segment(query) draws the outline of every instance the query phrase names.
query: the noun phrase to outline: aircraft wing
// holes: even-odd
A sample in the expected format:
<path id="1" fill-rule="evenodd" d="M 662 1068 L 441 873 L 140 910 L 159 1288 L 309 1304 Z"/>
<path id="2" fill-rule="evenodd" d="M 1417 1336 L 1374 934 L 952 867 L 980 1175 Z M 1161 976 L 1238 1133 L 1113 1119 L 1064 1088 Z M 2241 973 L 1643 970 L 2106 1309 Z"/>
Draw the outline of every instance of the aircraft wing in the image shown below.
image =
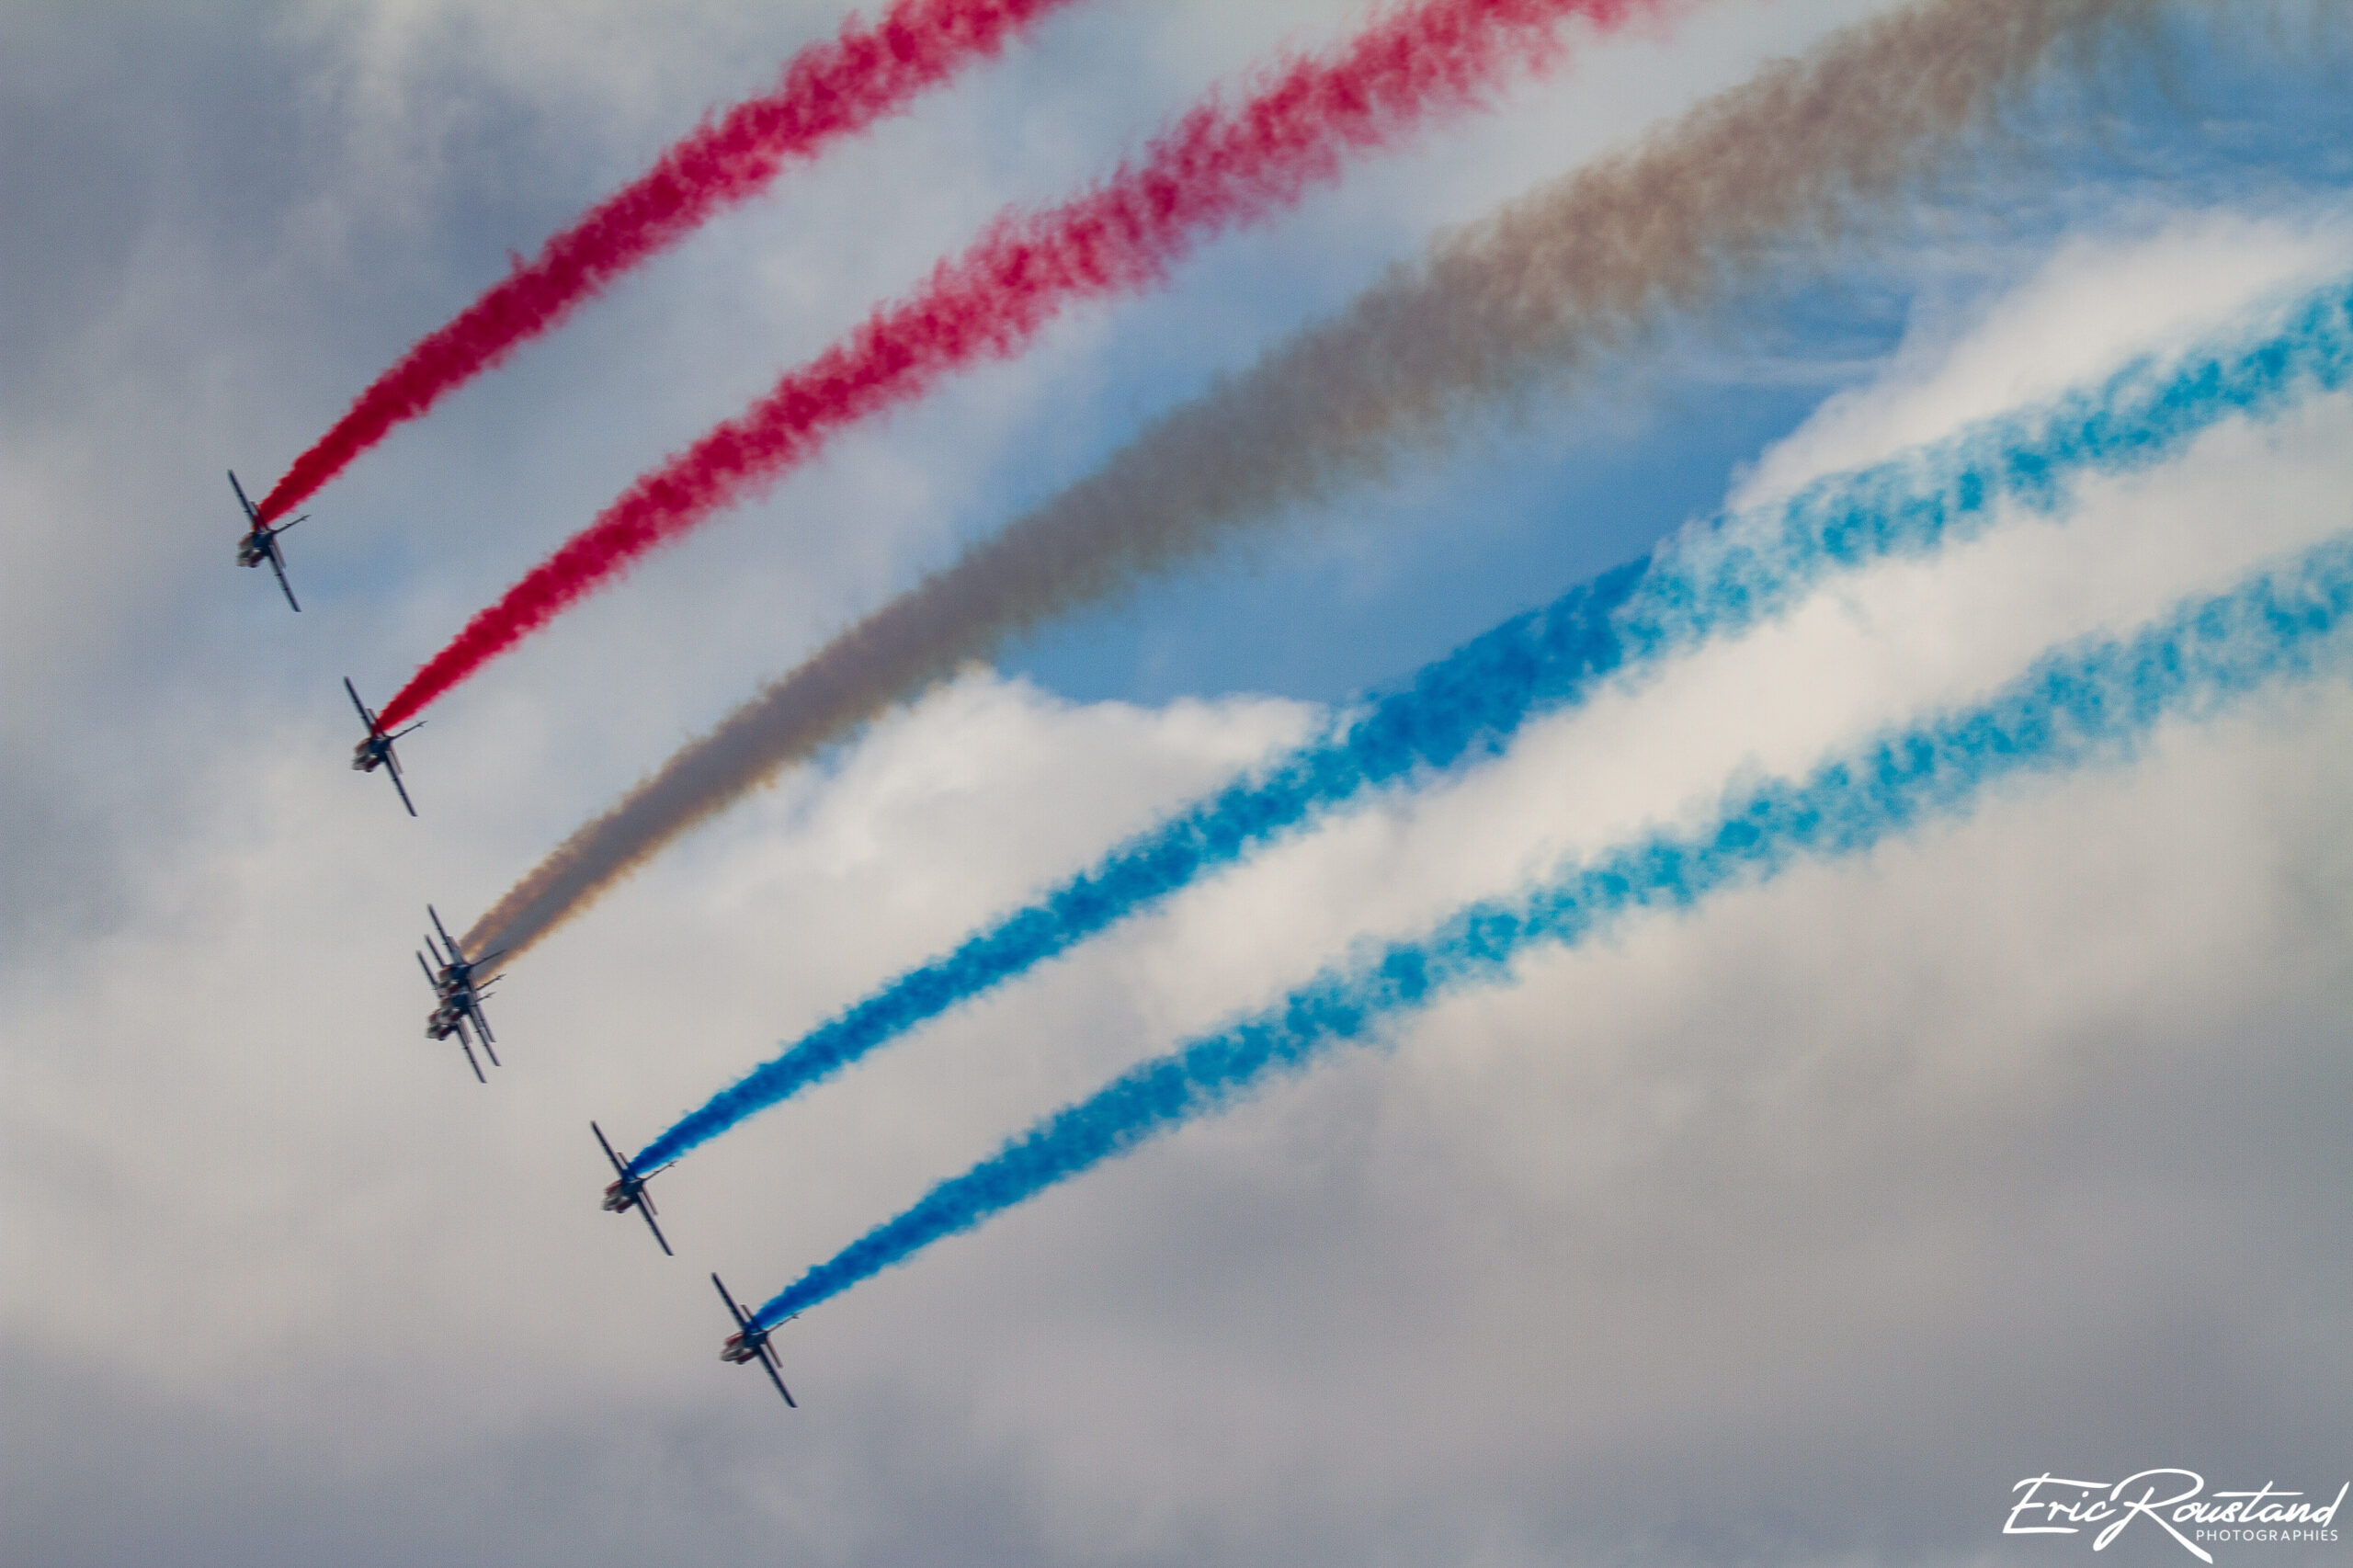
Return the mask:
<path id="1" fill-rule="evenodd" d="M 502 1065 L 490 1041 L 486 1039 L 478 1039 L 468 1030 L 466 1014 L 462 1011 L 453 1019 L 456 1033 L 467 1050 L 471 1061 L 472 1045 L 479 1043 L 493 1066 Z"/>
<path id="2" fill-rule="evenodd" d="M 397 760 L 387 747 L 385 756 L 388 774 L 408 813 L 414 818 L 418 815 L 411 799 L 407 796 Z"/>
<path id="3" fill-rule="evenodd" d="M 656 1221 L 652 1205 L 644 1190 L 641 1187 L 637 1206 L 665 1256 L 676 1256 Z"/>
<path id="4" fill-rule="evenodd" d="M 472 1070 L 479 1082 L 486 1085 L 487 1081 L 462 1029 L 459 1033 L 461 1048 L 469 1065 Z"/>
<path id="5" fill-rule="evenodd" d="M 715 1287 L 737 1324 L 740 1331 L 747 1335 L 755 1332 L 752 1321 L 738 1305 L 714 1272 L 710 1277 Z"/>
<path id="6" fill-rule="evenodd" d="M 293 610 L 300 613 L 300 607 L 293 594 L 284 568 L 282 554 L 273 536 L 267 542 L 267 557 L 279 585 Z"/>
<path id="7" fill-rule="evenodd" d="M 494 1038 L 488 1025 L 478 994 L 470 991 L 463 1005 L 463 1011 L 472 1020 L 485 1043 L 485 1048 L 494 1042 Z"/>
<path id="8" fill-rule="evenodd" d="M 760 1353 L 760 1363 L 790 1408 L 797 1409 L 797 1404 L 780 1376 L 780 1371 L 773 1351 L 765 1339 L 759 1347 Z"/>
<path id="9" fill-rule="evenodd" d="M 463 961 L 464 956 L 459 944 L 448 932 L 444 924 L 439 920 L 437 909 L 428 903 L 428 915 L 440 937 L 444 947 L 453 960 Z"/>
<path id="10" fill-rule="evenodd" d="M 625 1180 L 631 1177 L 631 1172 L 601 1131 L 601 1128 L 592 1120 L 592 1131 L 612 1166 L 620 1176 Z"/>
<path id="11" fill-rule="evenodd" d="M 375 717 L 357 695 L 356 689 L 347 676 L 343 680 L 349 698 L 371 735 L 380 732 Z"/>
<path id="12" fill-rule="evenodd" d="M 262 525 L 258 513 L 243 491 L 241 485 L 233 471 L 229 471 L 228 476 L 238 499 L 253 528 L 259 528 Z"/>

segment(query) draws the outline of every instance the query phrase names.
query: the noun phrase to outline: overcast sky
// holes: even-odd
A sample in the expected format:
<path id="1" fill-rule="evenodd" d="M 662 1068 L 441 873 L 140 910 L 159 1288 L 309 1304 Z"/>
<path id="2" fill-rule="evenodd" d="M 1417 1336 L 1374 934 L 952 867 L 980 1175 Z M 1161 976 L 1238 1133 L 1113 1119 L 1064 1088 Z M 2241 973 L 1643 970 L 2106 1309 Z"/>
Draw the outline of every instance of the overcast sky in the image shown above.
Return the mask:
<path id="1" fill-rule="evenodd" d="M 778 1335 L 798 1413 L 715 1354 L 727 1325 L 706 1273 L 756 1301 L 1108 1075 L 1281 995 L 1366 937 L 1392 936 L 1933 706 L 1982 696 L 2064 637 L 2123 630 L 2353 523 L 2353 395 L 2316 399 L 1935 559 L 1840 579 L 1786 619 L 1525 735 L 1500 760 L 1354 808 L 941 1021 L 691 1156 L 656 1187 L 677 1259 L 597 1206 L 592 1116 L 628 1148 L 801 1031 L 1424 661 L 1726 505 L 1757 502 L 2188 342 L 2353 267 L 2353 50 L 2332 0 L 2210 0 L 2066 62 L 1990 138 L 1828 257 L 1809 250 L 1630 353 L 1604 384 L 1540 392 L 1146 589 L 1056 625 L 705 827 L 518 965 L 491 1006 L 506 1065 L 484 1089 L 419 1028 L 431 999 L 410 958 L 431 901 L 460 929 L 562 836 L 804 653 L 1455 226 L 1886 5 L 1882 0 L 1712 0 L 1572 49 L 1559 70 L 1186 264 L 1158 295 L 1071 312 L 1029 352 L 860 430 L 454 694 L 402 752 L 421 818 L 351 770 L 344 675 L 377 699 L 631 480 L 919 278 L 1008 201 L 1050 201 L 1274 47 L 1344 35 L 1362 0 L 1082 0 L 986 65 L 718 222 L 352 466 L 286 542 L 303 614 L 233 562 L 232 465 L 257 495 L 393 357 L 684 131 L 840 24 L 831 0 L 356 0 L 283 5 L 0 0 L 0 1560 L 9 1566 L 323 1564 L 2081 1563 L 2089 1538 L 2000 1536 L 2018 1480 L 2188 1467 L 2217 1485 L 2334 1491 L 2353 1474 L 2353 688 L 2336 674 L 2162 730 L 2135 763 L 2006 786 L 1962 820 L 1553 954 L 849 1291 Z M 2343 1562 L 2338 1544 L 2217 1546 L 2224 1562 Z M 2141 1524 L 2109 1549 L 2128 1562 L 2191 1561 Z"/>

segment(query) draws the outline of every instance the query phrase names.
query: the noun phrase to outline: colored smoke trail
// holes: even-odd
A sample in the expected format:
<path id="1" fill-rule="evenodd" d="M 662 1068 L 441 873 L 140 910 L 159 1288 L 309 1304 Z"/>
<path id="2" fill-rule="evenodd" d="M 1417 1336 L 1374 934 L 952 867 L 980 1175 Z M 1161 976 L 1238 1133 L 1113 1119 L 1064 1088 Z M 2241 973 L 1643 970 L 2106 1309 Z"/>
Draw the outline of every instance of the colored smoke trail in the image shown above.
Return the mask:
<path id="1" fill-rule="evenodd" d="M 665 1164 L 836 1072 L 881 1045 L 1256 849 L 1359 791 L 1501 750 L 1530 715 L 1577 705 L 1602 686 L 1710 640 L 1739 633 L 1794 604 L 1825 576 L 1894 557 L 1923 557 L 1983 530 L 2006 502 L 2052 511 L 2080 477 L 2140 471 L 2178 455 L 2195 437 L 2228 417 L 2271 417 L 2300 398 L 2353 382 L 2353 278 L 2311 294 L 2265 327 L 2165 361 L 2144 360 L 2044 408 L 1984 422 L 1952 439 L 1855 472 L 1825 478 L 1768 511 L 1718 520 L 1478 638 L 1375 702 L 1346 727 L 1117 847 L 1096 866 L 835 1017 L 681 1119 L 635 1157 L 643 1165 Z"/>
<path id="2" fill-rule="evenodd" d="M 2127 640 L 2086 639 L 2049 654 L 1986 701 L 1892 731 L 1799 781 L 1776 780 L 1729 794 L 1713 822 L 1692 833 L 1654 833 L 1575 865 L 1528 893 L 1471 904 L 1423 939 L 1392 943 L 1366 960 L 1325 973 L 1265 1012 L 1125 1073 L 1090 1098 L 1067 1107 L 810 1271 L 759 1309 L 757 1322 L 771 1325 L 1157 1135 L 1223 1108 L 1280 1074 L 1298 1074 L 1337 1043 L 1376 1039 L 1388 1021 L 1468 984 L 1506 983 L 1513 960 L 1534 945 L 1574 946 L 1643 911 L 1689 908 L 1715 892 L 1768 881 L 1797 861 L 1847 858 L 1930 823 L 1965 817 L 1989 785 L 2010 778 L 2127 762 L 2160 722 L 2206 719 L 2271 682 L 2353 673 L 2353 535 L 2340 535 L 2223 595 L 2189 601 Z"/>
<path id="3" fill-rule="evenodd" d="M 967 65 L 997 53 L 1015 32 L 1073 0 L 901 0 L 870 28 L 851 16 L 835 40 L 807 48 L 789 62 L 776 91 L 737 105 L 670 147 L 643 176 L 610 196 L 499 281 L 453 320 L 415 345 L 357 399 L 347 414 L 293 464 L 257 508 L 266 521 L 289 513 L 400 424 L 421 417 L 444 396 L 503 361 L 517 347 L 552 328 L 626 272 L 682 239 L 710 218 L 763 191 L 788 161 L 812 159 L 825 144 L 862 131 Z"/>
<path id="4" fill-rule="evenodd" d="M 1210 548 L 1224 533 L 1380 469 L 1405 446 L 1436 440 L 1461 407 L 1586 366 L 1645 318 L 1699 305 L 1737 277 L 1761 269 L 1768 244 L 1810 232 L 1824 244 L 1848 230 L 1866 203 L 1883 209 L 1953 136 L 1984 121 L 2054 46 L 2115 14 L 2124 0 L 1933 0 L 1840 32 L 1809 55 L 1713 97 L 1637 148 L 1546 187 L 1368 292 L 1342 315 L 1271 351 L 1254 370 L 1162 418 L 1097 472 L 854 626 L 674 756 L 611 809 L 578 828 L 477 922 L 469 938 L 516 952 L 535 943 L 682 834 L 887 709 L 1047 619 Z"/>
<path id="5" fill-rule="evenodd" d="M 779 478 L 845 426 L 915 399 L 956 368 L 1019 353 L 1066 305 L 1153 287 L 1196 244 L 1222 232 L 1265 220 L 1341 175 L 1343 154 L 1385 149 L 1432 118 L 1470 109 L 1517 64 L 1543 64 L 1558 52 L 1557 31 L 1573 17 L 1607 28 L 1661 6 L 1665 0 L 1419 0 L 1386 14 L 1328 56 L 1298 58 L 1269 76 L 1238 107 L 1214 94 L 1152 143 L 1142 161 L 1049 212 L 1002 214 L 961 257 L 943 263 L 911 298 L 880 309 L 845 340 L 783 379 L 765 398 L 638 480 L 598 517 L 475 618 L 394 696 L 381 718 L 396 726 L 642 555 Z"/>

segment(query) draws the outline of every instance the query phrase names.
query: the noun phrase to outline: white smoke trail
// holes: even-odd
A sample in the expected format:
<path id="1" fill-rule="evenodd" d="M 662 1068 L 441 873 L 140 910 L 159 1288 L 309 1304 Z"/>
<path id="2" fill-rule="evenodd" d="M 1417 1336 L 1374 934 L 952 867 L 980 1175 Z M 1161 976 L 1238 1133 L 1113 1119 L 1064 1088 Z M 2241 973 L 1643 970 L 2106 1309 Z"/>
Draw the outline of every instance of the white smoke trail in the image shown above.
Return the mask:
<path id="1" fill-rule="evenodd" d="M 1928 0 L 1844 30 L 1802 60 L 1776 64 L 1634 146 L 1536 191 L 1393 273 L 1344 312 L 1267 353 L 1254 369 L 1160 419 L 1099 469 L 841 634 L 568 838 L 474 924 L 469 942 L 519 954 L 683 833 L 796 762 L 1044 619 L 1209 547 L 1226 532 L 1381 468 L 1406 448 L 1439 439 L 1461 407 L 1592 367 L 1646 323 L 1702 305 L 1799 240 L 1829 245 L 1869 211 L 1887 208 L 1961 135 L 1989 124 L 2007 96 L 2065 45 L 2086 51 L 2157 9 L 2143 0 Z"/>

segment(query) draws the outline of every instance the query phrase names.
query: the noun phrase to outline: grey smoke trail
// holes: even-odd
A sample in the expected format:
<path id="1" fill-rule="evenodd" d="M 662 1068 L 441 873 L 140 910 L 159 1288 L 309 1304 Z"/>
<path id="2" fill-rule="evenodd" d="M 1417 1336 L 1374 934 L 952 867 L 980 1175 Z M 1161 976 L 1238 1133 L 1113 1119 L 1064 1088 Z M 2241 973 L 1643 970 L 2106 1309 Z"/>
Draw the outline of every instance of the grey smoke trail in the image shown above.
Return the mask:
<path id="1" fill-rule="evenodd" d="M 1375 472 L 1404 446 L 1438 440 L 1462 407 L 1589 366 L 1648 321 L 1698 305 L 1761 266 L 1773 246 L 1797 237 L 1834 238 L 1862 205 L 1896 197 L 1957 134 L 1987 123 L 2006 95 L 2068 39 L 2086 40 L 2096 23 L 2152 9 L 2148 0 L 1928 0 L 1843 30 L 1802 60 L 1776 64 L 1620 154 L 1596 162 L 1439 243 L 1420 264 L 1401 267 L 1340 314 L 1270 351 L 1251 370 L 1159 419 L 1099 469 L 847 631 L 566 840 L 473 926 L 468 944 L 519 954 L 681 834 L 794 763 L 1047 619 L 1201 551 L 1242 523 L 1273 517 L 1340 480 Z"/>

